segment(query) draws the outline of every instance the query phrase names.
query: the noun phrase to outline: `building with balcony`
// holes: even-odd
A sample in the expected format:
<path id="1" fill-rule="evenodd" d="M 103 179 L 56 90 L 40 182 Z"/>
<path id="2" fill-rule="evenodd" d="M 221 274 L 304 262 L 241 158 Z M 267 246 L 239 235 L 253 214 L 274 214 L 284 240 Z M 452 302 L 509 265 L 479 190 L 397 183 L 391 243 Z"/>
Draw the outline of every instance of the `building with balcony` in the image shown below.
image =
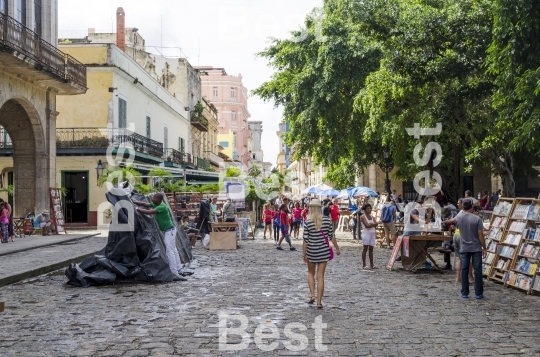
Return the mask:
<path id="1" fill-rule="evenodd" d="M 2 134 L 0 148 L 1 185 L 13 185 L 14 195 L 7 197 L 13 207 L 15 216 L 23 216 L 30 212 L 36 212 L 49 207 L 49 187 L 56 186 L 56 125 L 58 113 L 57 100 L 71 96 L 85 93 L 87 89 L 86 68 L 82 63 L 57 48 L 57 18 L 58 4 L 57 0 L 42 0 L 26 1 L 0 0 L 0 130 Z"/>
<path id="2" fill-rule="evenodd" d="M 251 116 L 248 110 L 247 102 L 248 96 L 247 88 L 243 86 L 241 73 L 237 76 L 228 75 L 224 68 L 215 68 L 211 66 L 200 66 L 195 68 L 205 75 L 201 76 L 202 95 L 218 109 L 219 132 L 222 136 L 232 134 L 233 140 L 229 144 L 232 148 L 231 158 L 241 164 L 241 169 L 246 170 L 249 166 L 250 155 L 248 146 L 249 132 L 248 120 Z"/>
<path id="3" fill-rule="evenodd" d="M 202 97 L 200 71 L 193 68 L 186 58 L 172 58 L 147 52 L 145 45 L 145 40 L 138 29 L 133 27 L 125 27 L 125 11 L 118 7 L 116 15 L 117 31 L 112 33 L 97 33 L 94 28 L 88 28 L 88 34 L 86 38 L 77 40 L 63 39 L 61 43 L 72 43 L 77 42 L 115 44 L 131 57 L 163 87 L 173 95 L 182 105 L 191 124 L 189 135 L 185 142 L 185 146 L 192 157 L 192 161 L 199 167 L 205 170 L 217 170 L 222 160 L 219 156 L 219 149 L 217 144 L 218 122 L 216 108 Z"/>

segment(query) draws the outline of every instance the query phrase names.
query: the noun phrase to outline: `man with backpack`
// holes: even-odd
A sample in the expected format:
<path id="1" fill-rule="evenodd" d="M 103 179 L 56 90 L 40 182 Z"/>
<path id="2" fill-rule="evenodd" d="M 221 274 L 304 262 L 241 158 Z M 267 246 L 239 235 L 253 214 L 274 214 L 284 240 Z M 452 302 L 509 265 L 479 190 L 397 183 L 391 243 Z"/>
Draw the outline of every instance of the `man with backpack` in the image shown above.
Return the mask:
<path id="1" fill-rule="evenodd" d="M 385 234 L 385 240 L 388 247 L 391 248 L 391 244 L 393 241 L 394 245 L 397 238 L 395 223 L 397 210 L 390 196 L 387 196 L 386 201 L 382 208 L 381 219 L 383 226 Z M 390 235 L 392 236 L 390 239 Z"/>

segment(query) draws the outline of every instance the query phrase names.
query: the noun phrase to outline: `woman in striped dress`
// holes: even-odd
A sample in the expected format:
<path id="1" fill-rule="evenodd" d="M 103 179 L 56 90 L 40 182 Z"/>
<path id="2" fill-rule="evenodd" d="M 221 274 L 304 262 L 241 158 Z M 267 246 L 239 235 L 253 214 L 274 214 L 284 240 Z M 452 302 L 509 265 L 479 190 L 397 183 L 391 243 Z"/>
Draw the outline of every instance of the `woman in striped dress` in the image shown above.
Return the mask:
<path id="1" fill-rule="evenodd" d="M 332 223 L 329 217 L 323 217 L 321 210 L 321 202 L 317 199 L 313 199 L 309 204 L 309 212 L 305 224 L 303 235 L 303 257 L 304 261 L 308 266 L 308 284 L 310 291 L 310 297 L 309 304 L 315 303 L 315 274 L 317 270 L 317 306 L 319 309 L 323 308 L 322 302 L 322 298 L 324 291 L 324 275 L 327 263 L 330 259 L 331 252 L 331 248 L 324 238 L 331 241 L 336 250 L 337 255 L 341 254 L 334 235 Z"/>

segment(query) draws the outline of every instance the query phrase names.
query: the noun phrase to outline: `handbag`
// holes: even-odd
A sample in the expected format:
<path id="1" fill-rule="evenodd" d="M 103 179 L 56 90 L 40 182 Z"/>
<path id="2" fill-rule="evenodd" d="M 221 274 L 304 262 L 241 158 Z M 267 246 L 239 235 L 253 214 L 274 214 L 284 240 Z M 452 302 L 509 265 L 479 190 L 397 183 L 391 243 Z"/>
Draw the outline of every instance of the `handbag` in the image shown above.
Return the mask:
<path id="1" fill-rule="evenodd" d="M 334 255 L 333 248 L 330 246 L 329 241 L 326 235 L 323 231 L 322 228 L 320 231 L 322 234 L 324 238 L 326 244 L 329 248 L 330 253 L 329 254 L 329 261 L 333 259 L 334 257 Z"/>

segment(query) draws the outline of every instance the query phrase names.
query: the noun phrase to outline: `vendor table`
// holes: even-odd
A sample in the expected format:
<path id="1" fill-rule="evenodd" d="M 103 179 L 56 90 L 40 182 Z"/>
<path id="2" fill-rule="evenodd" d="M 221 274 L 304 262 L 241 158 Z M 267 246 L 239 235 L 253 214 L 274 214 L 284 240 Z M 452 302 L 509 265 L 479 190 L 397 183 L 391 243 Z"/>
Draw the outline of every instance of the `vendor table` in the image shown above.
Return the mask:
<path id="1" fill-rule="evenodd" d="M 442 273 L 443 273 L 442 269 L 438 266 L 435 260 L 430 254 L 428 250 L 433 247 L 437 246 L 441 242 L 452 239 L 451 236 L 441 235 L 414 235 L 408 236 L 409 242 L 409 247 L 417 253 L 417 255 L 413 262 L 410 265 L 408 270 L 414 272 L 428 259 L 432 262 L 435 269 Z M 421 244 L 412 244 L 413 242 L 417 242 Z"/>
<path id="2" fill-rule="evenodd" d="M 221 223 L 210 222 L 211 228 L 209 250 L 232 250 L 237 249 L 237 231 L 239 227 L 239 222 L 219 222 Z"/>

